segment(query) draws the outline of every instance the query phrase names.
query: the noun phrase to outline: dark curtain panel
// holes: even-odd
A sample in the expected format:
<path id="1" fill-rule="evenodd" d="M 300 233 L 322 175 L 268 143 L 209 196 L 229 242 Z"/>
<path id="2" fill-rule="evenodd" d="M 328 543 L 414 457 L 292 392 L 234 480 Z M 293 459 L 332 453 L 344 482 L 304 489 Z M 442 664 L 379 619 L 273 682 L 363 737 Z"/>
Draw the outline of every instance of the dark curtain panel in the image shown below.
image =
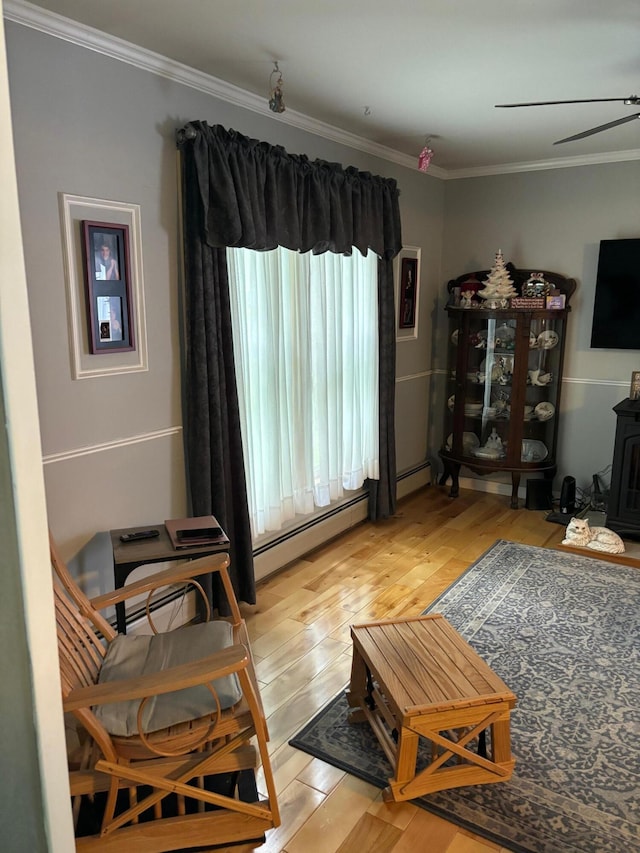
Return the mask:
<path id="1" fill-rule="evenodd" d="M 185 278 L 185 318 L 186 326 L 185 437 L 188 484 L 192 515 L 197 516 L 214 514 L 230 539 L 230 572 L 237 599 L 253 604 L 256 599 L 251 534 L 248 510 L 236 383 L 225 249 L 211 248 L 203 239 L 202 207 L 198 195 L 198 178 L 193 158 L 186 153 L 183 159 L 183 203 Z M 200 580 L 212 605 L 223 613 L 227 612 L 226 599 L 216 576 L 207 575 Z"/>
<path id="2" fill-rule="evenodd" d="M 351 254 L 353 246 L 365 255 L 370 248 L 379 256 L 380 375 L 380 481 L 368 481 L 370 518 L 388 517 L 395 510 L 395 443 L 394 426 L 395 362 L 395 317 L 392 260 L 402 247 L 397 182 L 331 163 L 289 154 L 283 149 L 204 122 L 191 122 L 177 134 L 183 154 L 187 312 L 187 455 L 194 515 L 213 511 L 229 533 L 243 565 L 233 570 L 241 599 L 252 602 L 240 584 L 253 588 L 253 580 L 242 578 L 252 563 L 234 371 L 225 248 L 229 246 L 268 250 L 281 245 L 292 250 Z"/>
<path id="3" fill-rule="evenodd" d="M 395 396 L 396 352 L 396 324 L 393 273 L 393 264 L 391 260 L 380 259 L 378 263 L 379 363 L 379 448 L 380 461 L 379 480 L 366 480 L 369 498 L 368 505 L 369 518 L 373 520 L 389 517 L 395 512 L 396 504 Z"/>

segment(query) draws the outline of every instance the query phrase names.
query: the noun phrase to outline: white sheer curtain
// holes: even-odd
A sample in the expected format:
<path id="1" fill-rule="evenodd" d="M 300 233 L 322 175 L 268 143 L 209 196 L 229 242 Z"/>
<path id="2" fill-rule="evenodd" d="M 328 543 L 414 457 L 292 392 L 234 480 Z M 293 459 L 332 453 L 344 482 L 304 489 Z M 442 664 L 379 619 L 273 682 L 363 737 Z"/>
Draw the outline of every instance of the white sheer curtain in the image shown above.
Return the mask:
<path id="1" fill-rule="evenodd" d="M 361 488 L 365 478 L 379 478 L 377 259 L 371 251 L 366 258 L 356 251 L 349 257 L 328 253 L 313 256 L 280 248 L 267 252 L 227 249 L 234 346 L 252 536 L 279 529 L 297 515 L 305 515 L 342 497 L 345 491 Z"/>

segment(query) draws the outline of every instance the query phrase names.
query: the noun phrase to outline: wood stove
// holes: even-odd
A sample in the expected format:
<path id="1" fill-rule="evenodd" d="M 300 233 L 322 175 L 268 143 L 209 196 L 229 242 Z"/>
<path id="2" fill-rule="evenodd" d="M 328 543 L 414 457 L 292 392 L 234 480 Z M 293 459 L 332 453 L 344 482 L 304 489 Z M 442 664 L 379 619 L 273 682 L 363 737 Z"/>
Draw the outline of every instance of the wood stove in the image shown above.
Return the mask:
<path id="1" fill-rule="evenodd" d="M 640 539 L 640 401 L 627 398 L 612 408 L 617 416 L 617 423 L 606 526 L 615 531 L 624 538 Z"/>

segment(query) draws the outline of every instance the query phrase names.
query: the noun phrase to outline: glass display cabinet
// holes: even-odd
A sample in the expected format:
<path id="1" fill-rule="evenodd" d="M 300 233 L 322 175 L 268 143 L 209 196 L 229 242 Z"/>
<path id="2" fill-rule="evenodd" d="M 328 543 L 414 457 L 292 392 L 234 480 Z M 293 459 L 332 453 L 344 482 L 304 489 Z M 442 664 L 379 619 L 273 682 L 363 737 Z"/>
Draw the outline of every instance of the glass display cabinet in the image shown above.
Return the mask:
<path id="1" fill-rule="evenodd" d="M 499 300 L 508 307 L 486 307 L 497 303 L 480 297 L 488 271 L 469 273 L 449 282 L 447 310 L 449 316 L 447 386 L 443 447 L 439 452 L 445 469 L 439 481 L 442 486 L 451 478 L 450 497 L 458 497 L 460 467 L 464 466 L 480 475 L 496 472 L 510 472 L 512 483 L 511 508 L 518 508 L 518 490 L 522 472 L 542 472 L 550 481 L 556 473 L 556 451 L 559 422 L 561 384 L 569 299 L 575 289 L 575 281 L 554 273 L 519 270 L 507 265 L 517 297 Z"/>

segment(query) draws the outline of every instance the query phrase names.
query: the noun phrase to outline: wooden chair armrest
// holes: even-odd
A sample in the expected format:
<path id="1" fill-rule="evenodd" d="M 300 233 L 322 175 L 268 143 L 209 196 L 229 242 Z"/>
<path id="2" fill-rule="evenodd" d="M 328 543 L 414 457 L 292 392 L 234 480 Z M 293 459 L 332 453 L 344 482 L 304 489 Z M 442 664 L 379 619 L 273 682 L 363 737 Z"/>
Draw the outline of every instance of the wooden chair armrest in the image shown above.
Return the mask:
<path id="1" fill-rule="evenodd" d="M 63 708 L 65 712 L 113 702 L 125 701 L 167 693 L 190 687 L 201 685 L 240 671 L 249 665 L 249 655 L 244 645 L 231 646 L 204 658 L 159 672 L 132 679 L 102 683 L 75 689 L 68 696 L 63 698 Z"/>
<path id="2" fill-rule="evenodd" d="M 217 553 L 191 561 L 172 566 L 167 569 L 121 587 L 91 599 L 90 603 L 95 609 L 100 610 L 124 601 L 130 598 L 158 588 L 194 578 L 207 573 L 216 572 L 220 574 L 228 598 L 231 590 L 232 598 L 229 602 L 235 621 L 235 612 L 237 605 L 228 573 L 227 568 L 230 562 L 229 555 L 225 553 Z M 238 621 L 240 616 L 238 609 Z"/>

